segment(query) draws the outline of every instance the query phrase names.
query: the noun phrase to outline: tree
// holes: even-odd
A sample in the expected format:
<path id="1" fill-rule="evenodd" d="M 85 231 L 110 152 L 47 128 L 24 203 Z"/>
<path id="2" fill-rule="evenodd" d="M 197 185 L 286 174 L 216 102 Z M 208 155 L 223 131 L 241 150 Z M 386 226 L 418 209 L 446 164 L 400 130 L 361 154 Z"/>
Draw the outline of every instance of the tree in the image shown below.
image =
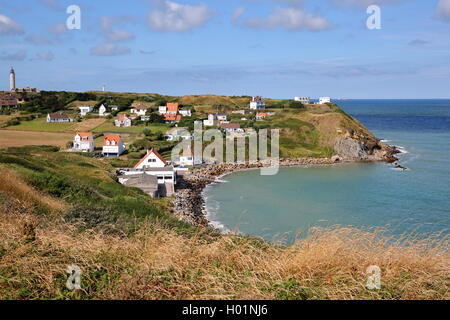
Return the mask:
<path id="1" fill-rule="evenodd" d="M 150 129 L 148 128 L 144 128 L 146 129 L 143 129 L 142 133 L 147 137 L 151 136 L 152 133 Z"/>

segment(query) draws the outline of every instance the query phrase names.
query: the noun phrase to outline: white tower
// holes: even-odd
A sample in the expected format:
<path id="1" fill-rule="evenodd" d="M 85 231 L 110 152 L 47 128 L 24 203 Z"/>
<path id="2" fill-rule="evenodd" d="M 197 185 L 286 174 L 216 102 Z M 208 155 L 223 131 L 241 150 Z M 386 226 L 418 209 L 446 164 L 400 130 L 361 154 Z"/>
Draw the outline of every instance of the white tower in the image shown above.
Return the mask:
<path id="1" fill-rule="evenodd" d="M 15 72 L 13 68 L 11 66 L 10 75 L 10 91 L 14 91 L 16 89 L 15 76 Z"/>

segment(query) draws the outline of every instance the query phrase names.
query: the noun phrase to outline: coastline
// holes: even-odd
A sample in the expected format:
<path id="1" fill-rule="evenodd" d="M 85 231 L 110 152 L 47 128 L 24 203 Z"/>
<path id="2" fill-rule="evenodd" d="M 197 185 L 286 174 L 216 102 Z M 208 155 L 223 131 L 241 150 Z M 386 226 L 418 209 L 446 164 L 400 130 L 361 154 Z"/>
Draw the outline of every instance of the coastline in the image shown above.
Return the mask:
<path id="1" fill-rule="evenodd" d="M 209 185 L 221 182 L 218 180 L 225 176 L 237 172 L 251 170 L 255 170 L 268 167 L 268 162 L 255 162 L 257 163 L 234 164 L 223 163 L 221 164 L 212 164 L 195 170 L 191 173 L 183 177 L 179 184 L 179 188 L 175 195 L 173 206 L 174 213 L 181 220 L 193 225 L 205 227 L 220 231 L 212 225 L 209 219 L 204 195 L 205 188 Z M 280 168 L 317 166 L 334 165 L 338 165 L 347 163 L 382 162 L 395 162 L 382 159 L 375 161 L 369 161 L 342 159 L 338 157 L 330 158 L 306 158 L 280 159 L 279 164 Z"/>

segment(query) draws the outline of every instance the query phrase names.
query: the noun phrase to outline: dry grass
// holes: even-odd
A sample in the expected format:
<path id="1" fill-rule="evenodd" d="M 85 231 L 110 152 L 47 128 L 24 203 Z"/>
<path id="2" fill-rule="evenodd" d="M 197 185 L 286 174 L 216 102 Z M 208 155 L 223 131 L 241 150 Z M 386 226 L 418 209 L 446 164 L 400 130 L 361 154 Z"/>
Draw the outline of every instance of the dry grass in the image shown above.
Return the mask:
<path id="1" fill-rule="evenodd" d="M 76 124 L 72 127 L 71 126 L 70 131 L 77 132 L 86 132 L 91 131 L 98 127 L 106 122 L 106 118 L 95 118 L 91 119 L 88 119 Z"/>
<path id="2" fill-rule="evenodd" d="M 74 226 L 58 223 L 42 226 L 31 215 L 5 212 L 0 215 L 0 247 L 2 257 L 0 261 L 0 298 L 17 298 L 36 299 L 40 298 L 117 299 L 448 299 L 450 264 L 446 241 L 432 239 L 397 242 L 392 242 L 376 233 L 368 233 L 353 229 L 316 230 L 308 237 L 287 248 L 282 248 L 253 239 L 224 236 L 208 241 L 199 233 L 197 237 L 188 238 L 161 227 L 149 225 L 130 238 L 111 237 L 91 232 L 78 232 Z M 82 281 L 83 291 L 75 295 L 65 288 L 65 268 L 74 263 L 83 269 Z M 371 291 L 365 288 L 366 268 L 374 263 L 382 269 L 382 290 Z M 29 226 L 31 219 L 35 236 L 33 241 L 29 241 Z"/>
<path id="3" fill-rule="evenodd" d="M 18 147 L 36 145 L 48 145 L 60 147 L 65 147 L 67 142 L 73 140 L 73 134 L 69 133 L 49 132 L 38 132 L 29 131 L 7 130 L 0 130 L 0 148 L 14 147 Z"/>

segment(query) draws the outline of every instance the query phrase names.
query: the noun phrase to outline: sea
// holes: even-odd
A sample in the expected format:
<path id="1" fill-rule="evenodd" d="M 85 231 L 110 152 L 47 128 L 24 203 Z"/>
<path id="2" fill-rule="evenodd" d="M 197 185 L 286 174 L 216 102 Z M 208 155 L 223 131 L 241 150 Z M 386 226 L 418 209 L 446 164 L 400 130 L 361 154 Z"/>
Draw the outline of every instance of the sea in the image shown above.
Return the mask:
<path id="1" fill-rule="evenodd" d="M 222 182 L 209 185 L 204 192 L 208 218 L 214 226 L 224 231 L 258 236 L 270 241 L 290 241 L 306 235 L 314 227 L 354 227 L 371 230 L 378 229 L 395 237 L 405 235 L 423 236 L 433 234 L 448 236 L 450 225 L 450 100 L 360 100 L 334 101 L 342 108 L 361 122 L 379 138 L 401 150 L 399 163 L 409 169 L 404 171 L 385 163 L 359 163 L 317 167 L 281 168 L 275 176 L 262 176 L 259 170 L 236 172 L 221 178 Z"/>

